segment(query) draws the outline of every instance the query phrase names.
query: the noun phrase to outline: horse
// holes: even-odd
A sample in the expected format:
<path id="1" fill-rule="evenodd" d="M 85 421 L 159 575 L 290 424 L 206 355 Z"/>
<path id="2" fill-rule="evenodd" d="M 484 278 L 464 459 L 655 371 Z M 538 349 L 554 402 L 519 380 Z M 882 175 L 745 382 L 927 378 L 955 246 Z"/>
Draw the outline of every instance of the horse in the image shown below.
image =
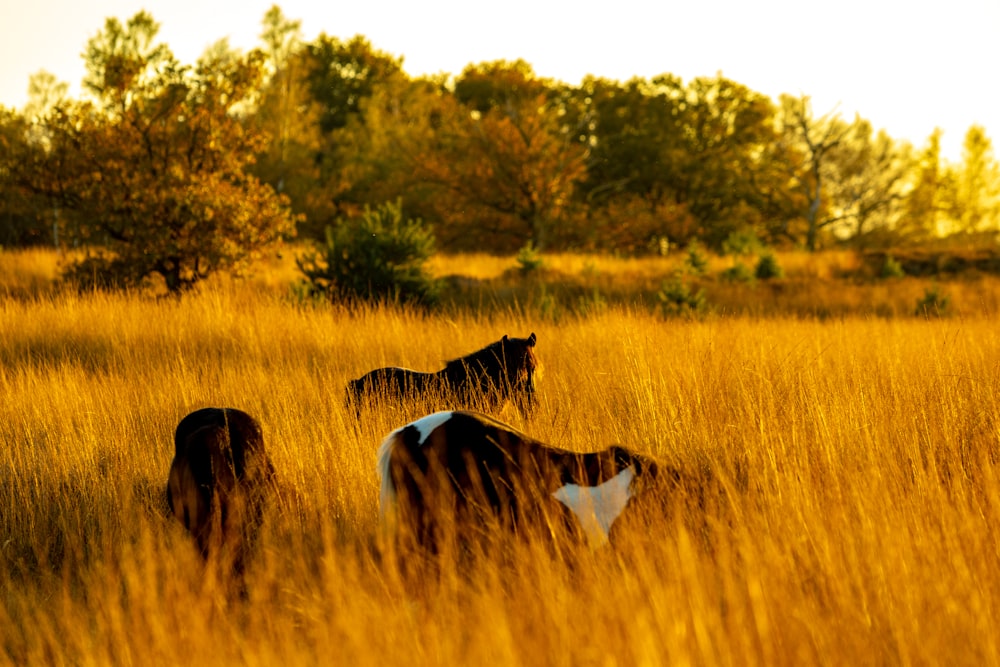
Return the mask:
<path id="1" fill-rule="evenodd" d="M 402 551 L 416 551 L 431 555 L 442 553 L 449 545 L 466 543 L 477 535 L 538 535 L 548 542 L 601 546 L 607 542 L 611 528 L 636 494 L 660 477 L 678 474 L 652 458 L 620 446 L 584 453 L 550 446 L 484 414 L 468 411 L 442 411 L 420 418 L 387 434 L 377 453 L 377 470 L 381 480 L 380 507 L 383 522 Z"/>
<path id="2" fill-rule="evenodd" d="M 379 368 L 349 382 L 347 389 L 347 402 L 359 410 L 365 399 L 403 398 L 417 396 L 430 391 L 448 391 L 464 406 L 478 405 L 499 409 L 508 399 L 514 402 L 526 417 L 534 408 L 535 380 L 540 367 L 534 352 L 537 338 L 533 332 L 526 338 L 511 338 L 506 334 L 499 340 L 471 354 L 446 362 L 445 368 L 436 372 L 423 372 L 397 367 Z"/>
<path id="3" fill-rule="evenodd" d="M 261 426 L 255 418 L 238 409 L 209 407 L 191 412 L 178 423 L 174 438 L 175 450 L 169 473 L 166 493 L 170 510 L 193 537 L 202 556 L 207 560 L 215 555 L 237 572 L 242 571 L 246 553 L 261 523 L 265 500 L 273 489 L 275 471 L 266 451 Z"/>

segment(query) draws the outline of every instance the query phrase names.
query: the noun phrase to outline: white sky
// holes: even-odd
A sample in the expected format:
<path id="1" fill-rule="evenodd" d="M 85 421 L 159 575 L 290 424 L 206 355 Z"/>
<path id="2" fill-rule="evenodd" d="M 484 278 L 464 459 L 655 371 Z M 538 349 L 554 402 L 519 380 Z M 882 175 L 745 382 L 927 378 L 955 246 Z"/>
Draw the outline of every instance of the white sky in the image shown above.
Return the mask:
<path id="1" fill-rule="evenodd" d="M 302 20 L 303 37 L 309 42 L 321 32 L 343 38 L 364 34 L 376 48 L 402 58 L 409 75 L 443 72 L 458 74 L 467 64 L 499 59 L 525 59 L 539 75 L 577 84 L 588 73 L 623 81 L 635 75 L 648 78 L 667 72 L 685 80 L 720 73 L 776 100 L 782 92 L 812 95 L 816 114 L 836 110 L 849 120 L 856 112 L 896 138 L 922 146 L 935 127 L 944 129 L 943 146 L 946 158 L 958 161 L 963 137 L 971 123 L 983 125 L 1000 154 L 1000 0 L 952 0 L 932 3 L 895 0 L 842 0 L 819 3 L 808 0 L 528 0 L 350 0 L 346 2 L 289 0 L 277 3 L 287 18 Z M 259 44 L 262 18 L 274 0 L 0 0 L 0 105 L 19 108 L 26 102 L 29 75 L 44 69 L 71 84 L 71 94 L 77 97 L 84 70 L 81 55 L 88 40 L 103 28 L 105 18 L 115 16 L 123 22 L 144 8 L 161 24 L 160 38 L 182 62 L 192 64 L 207 46 L 226 36 L 234 47 L 248 49 Z"/>

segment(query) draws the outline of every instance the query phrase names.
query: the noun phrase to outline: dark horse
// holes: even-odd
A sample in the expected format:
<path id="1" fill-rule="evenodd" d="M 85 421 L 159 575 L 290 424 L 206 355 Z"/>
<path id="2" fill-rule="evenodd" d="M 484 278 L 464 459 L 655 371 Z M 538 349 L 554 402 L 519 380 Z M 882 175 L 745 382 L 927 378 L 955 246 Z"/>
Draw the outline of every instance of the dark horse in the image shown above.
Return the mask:
<path id="1" fill-rule="evenodd" d="M 431 414 L 391 432 L 380 445 L 377 467 L 381 478 L 381 507 L 383 519 L 392 530 L 398 545 L 438 554 L 446 543 L 465 543 L 470 535 L 536 534 L 550 540 L 588 540 L 594 545 L 606 542 L 612 525 L 637 492 L 657 477 L 661 468 L 653 459 L 616 445 L 597 452 L 581 453 L 549 446 L 489 417 L 475 412 L 455 411 Z"/>
<path id="2" fill-rule="evenodd" d="M 528 414 L 534 406 L 535 379 L 539 366 L 534 351 L 537 339 L 534 332 L 526 338 L 511 338 L 507 336 L 471 354 L 447 362 L 445 368 L 437 372 L 427 373 L 396 367 L 380 368 L 348 383 L 348 402 L 359 408 L 364 400 L 390 396 L 401 398 L 435 390 L 452 392 L 462 405 L 476 405 L 478 400 L 484 406 L 497 408 L 509 399 L 515 402 L 524 414 Z"/>
<path id="3" fill-rule="evenodd" d="M 244 557 L 262 518 L 264 502 L 274 482 L 274 468 L 266 452 L 261 428 L 257 420 L 245 412 L 231 408 L 204 408 L 189 414 L 180 421 L 175 432 L 175 455 L 170 468 L 167 489 L 167 500 L 173 514 L 193 536 L 203 556 L 207 558 L 214 554 L 228 561 L 235 571 L 242 570 Z"/>

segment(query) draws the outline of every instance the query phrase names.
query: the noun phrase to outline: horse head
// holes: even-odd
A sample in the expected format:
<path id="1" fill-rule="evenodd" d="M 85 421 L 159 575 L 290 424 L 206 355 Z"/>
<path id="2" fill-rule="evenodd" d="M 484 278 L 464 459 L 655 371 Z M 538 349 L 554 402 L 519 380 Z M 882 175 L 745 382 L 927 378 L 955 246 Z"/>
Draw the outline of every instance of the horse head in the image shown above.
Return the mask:
<path id="1" fill-rule="evenodd" d="M 525 390 L 528 394 L 529 402 L 534 389 L 534 380 L 540 373 L 540 366 L 534 350 L 537 340 L 537 335 L 533 332 L 526 338 L 511 338 L 505 334 L 500 342 L 502 353 L 503 368 L 507 381 L 512 388 Z"/>

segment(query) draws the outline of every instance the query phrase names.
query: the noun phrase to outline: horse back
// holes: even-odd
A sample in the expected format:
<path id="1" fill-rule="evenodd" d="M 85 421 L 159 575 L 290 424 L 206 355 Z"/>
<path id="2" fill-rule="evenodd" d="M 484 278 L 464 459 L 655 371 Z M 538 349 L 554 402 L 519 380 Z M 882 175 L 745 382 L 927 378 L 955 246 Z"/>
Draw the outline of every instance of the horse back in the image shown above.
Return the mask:
<path id="1" fill-rule="evenodd" d="M 366 398 L 374 398 L 382 396 L 402 397 L 424 391 L 429 388 L 437 376 L 432 373 L 425 373 L 401 367 L 386 367 L 373 370 L 358 378 L 348 382 L 347 391 L 347 401 L 358 404 Z"/>
<path id="2" fill-rule="evenodd" d="M 228 435 L 229 447 L 232 453 L 232 464 L 238 478 L 242 478 L 246 473 L 248 460 L 267 460 L 262 430 L 258 421 L 246 412 L 232 408 L 220 408 L 210 407 L 197 410 L 184 417 L 178 425 L 175 432 L 175 455 L 183 449 L 194 433 L 206 427 L 215 427 L 224 430 Z"/>
<path id="3" fill-rule="evenodd" d="M 234 450 L 242 450 L 240 446 L 232 447 L 226 427 L 213 424 L 207 424 L 187 434 L 181 444 L 181 452 L 173 459 L 168 480 L 168 497 L 173 513 L 193 535 L 203 553 L 208 553 L 211 534 L 226 531 L 234 495 L 241 476 L 237 474 L 234 462 Z M 219 524 L 214 530 L 213 523 Z"/>
<path id="4" fill-rule="evenodd" d="M 261 519 L 263 500 L 274 477 L 274 468 L 266 452 L 260 426 L 256 420 L 245 412 L 228 408 L 206 408 L 189 414 L 179 424 L 175 433 L 175 453 L 168 479 L 167 497 L 173 514 L 193 536 L 204 556 L 216 546 L 229 542 L 239 544 Z"/>

